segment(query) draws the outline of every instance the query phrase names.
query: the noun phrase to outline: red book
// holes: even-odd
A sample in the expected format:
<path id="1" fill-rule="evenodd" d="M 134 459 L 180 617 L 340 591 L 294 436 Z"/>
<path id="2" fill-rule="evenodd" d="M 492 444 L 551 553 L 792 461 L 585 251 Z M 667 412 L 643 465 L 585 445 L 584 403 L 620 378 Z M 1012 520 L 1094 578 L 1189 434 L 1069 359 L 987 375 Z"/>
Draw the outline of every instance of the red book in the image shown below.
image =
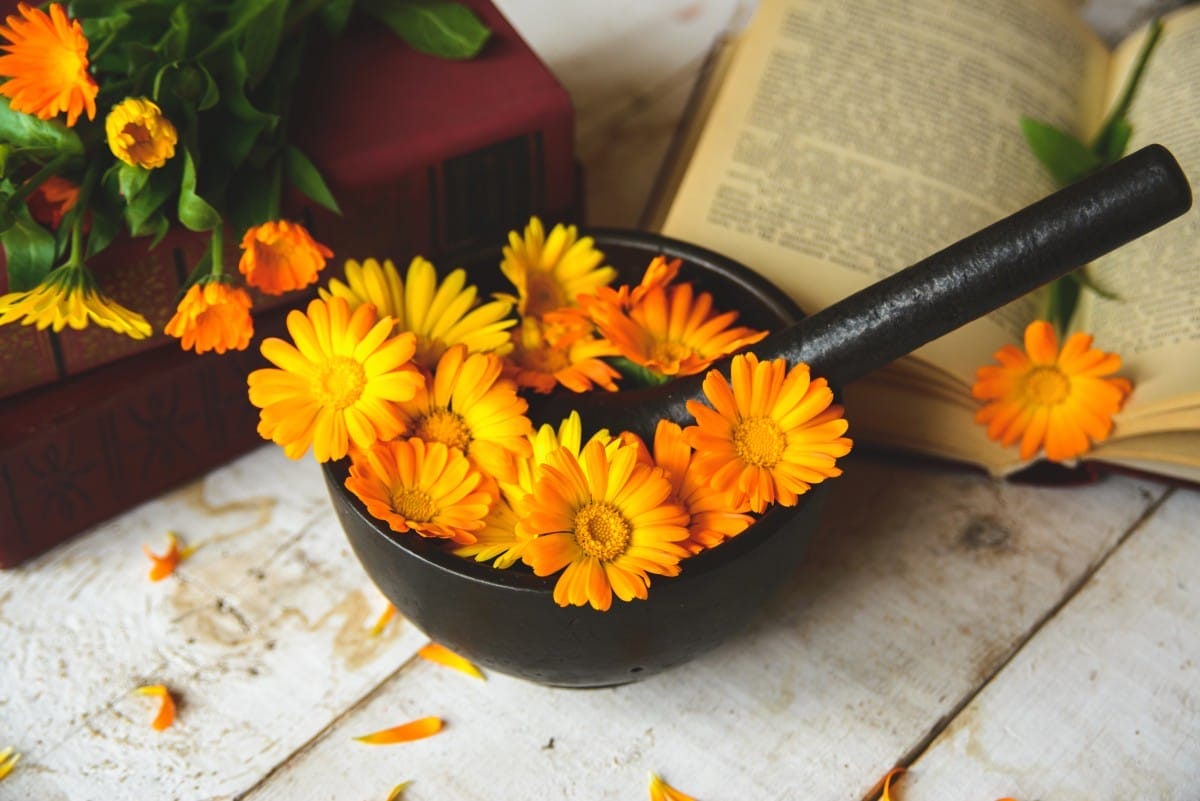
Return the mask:
<path id="1" fill-rule="evenodd" d="M 565 90 L 493 6 L 476 0 L 469 3 L 494 33 L 479 57 L 456 63 L 410 51 L 388 31 L 360 23 L 338 41 L 316 44 L 306 91 L 296 98 L 297 145 L 321 169 L 345 212 L 341 217 L 311 207 L 299 211 L 336 255 L 322 282 L 348 258 L 391 258 L 402 268 L 416 254 L 436 260 L 458 247 L 495 241 L 498 262 L 506 231 L 523 227 L 532 213 L 549 222 L 579 220 L 573 141 L 573 110 Z M 286 306 L 256 311 L 256 340 L 245 353 L 197 356 L 158 336 L 142 344 L 97 328 L 55 335 L 16 325 L 0 326 L 0 567 L 9 567 L 173 486 L 198 477 L 262 442 L 255 432 L 257 413 L 246 397 L 245 375 L 261 363 L 257 343 L 264 333 L 281 332 Z M 173 309 L 179 280 L 174 252 L 195 236 L 182 233 L 183 244 L 165 244 L 147 254 L 146 283 L 104 278 L 130 263 L 111 249 L 93 263 L 103 289 L 146 314 L 148 303 L 118 293 L 155 289 L 162 311 L 150 319 L 158 331 Z"/>

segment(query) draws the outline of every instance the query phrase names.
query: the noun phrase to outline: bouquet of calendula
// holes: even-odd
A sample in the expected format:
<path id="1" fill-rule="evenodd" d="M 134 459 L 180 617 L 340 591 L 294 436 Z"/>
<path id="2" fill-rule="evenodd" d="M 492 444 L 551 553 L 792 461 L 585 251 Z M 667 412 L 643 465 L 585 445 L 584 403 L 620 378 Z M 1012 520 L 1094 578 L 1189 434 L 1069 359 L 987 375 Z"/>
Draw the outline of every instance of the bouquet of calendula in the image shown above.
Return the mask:
<path id="1" fill-rule="evenodd" d="M 0 297 L 0 324 L 18 322 L 58 331 L 95 324 L 140 340 L 153 333 L 145 316 L 107 296 L 87 265 L 121 234 L 148 238 L 153 247 L 175 226 L 208 235 L 208 247 L 184 281 L 176 312 L 164 330 L 197 352 L 246 348 L 252 335 L 251 300 L 245 284 L 274 295 L 310 285 L 332 254 L 299 223 L 281 218 L 284 193 L 292 187 L 316 203 L 337 211 L 337 203 L 315 165 L 289 141 L 289 106 L 301 72 L 307 39 L 318 28 L 340 36 L 356 9 L 387 25 L 413 47 L 445 57 L 470 57 L 483 46 L 489 31 L 464 6 L 384 0 L 243 0 L 198 3 L 185 0 L 78 0 L 35 7 L 20 2 L 0 27 L 0 235 L 7 264 L 9 292 Z M 226 243 L 241 242 L 241 253 L 236 272 L 225 266 Z"/>

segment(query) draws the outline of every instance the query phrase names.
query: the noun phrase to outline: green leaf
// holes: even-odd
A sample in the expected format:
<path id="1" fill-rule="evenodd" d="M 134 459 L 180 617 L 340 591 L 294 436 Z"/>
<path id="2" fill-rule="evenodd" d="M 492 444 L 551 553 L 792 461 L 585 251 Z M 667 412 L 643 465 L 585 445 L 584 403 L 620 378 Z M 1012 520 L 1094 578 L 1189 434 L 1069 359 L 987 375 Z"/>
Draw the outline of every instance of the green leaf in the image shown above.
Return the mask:
<path id="1" fill-rule="evenodd" d="M 89 258 L 108 247 L 116 236 L 120 229 L 120 216 L 107 209 L 102 209 L 93 204 L 89 208 L 90 218 L 90 225 L 88 230 L 86 254 L 85 258 Z"/>
<path id="2" fill-rule="evenodd" d="M 1105 127 L 1093 145 L 1093 152 L 1106 164 L 1110 164 L 1120 159 L 1124 154 L 1133 131 L 1132 125 L 1124 118 L 1113 118 Z"/>
<path id="3" fill-rule="evenodd" d="M 147 224 L 149 220 L 156 215 L 174 190 L 172 176 L 156 169 L 144 189 L 126 203 L 124 213 L 127 226 L 133 236 L 142 236 L 157 233 L 160 229 L 160 223 Z"/>
<path id="4" fill-rule="evenodd" d="M 245 26 L 241 38 L 240 50 L 245 59 L 246 66 L 251 86 L 258 84 L 271 68 L 276 56 L 281 41 L 288 4 L 288 0 L 273 0 L 264 6 L 261 0 L 255 0 L 250 4 L 259 7 L 248 12 L 252 17 Z"/>
<path id="5" fill-rule="evenodd" d="M 225 99 L 225 106 L 233 116 L 246 122 L 260 124 L 264 130 L 274 130 L 280 120 L 279 115 L 262 111 L 251 102 L 246 94 L 247 70 L 245 59 L 240 52 L 233 50 L 229 52 L 228 71 L 225 76 L 223 91 Z"/>
<path id="6" fill-rule="evenodd" d="M 422 0 L 415 2 L 400 2 L 396 0 L 361 0 L 362 9 L 382 22 L 415 50 L 448 59 L 470 59 L 480 52 L 490 35 L 490 31 L 469 8 L 457 3 Z"/>
<path id="7" fill-rule="evenodd" d="M 183 174 L 180 186 L 180 194 L 178 204 L 178 217 L 181 224 L 193 231 L 207 231 L 220 224 L 221 218 L 216 209 L 196 193 L 196 168 L 191 152 L 185 149 Z"/>
<path id="8" fill-rule="evenodd" d="M 336 200 L 320 173 L 308 158 L 298 149 L 292 146 L 288 146 L 285 153 L 285 171 L 288 181 L 307 197 L 327 209 L 339 214 L 341 212 Z"/>
<path id="9" fill-rule="evenodd" d="M 36 287 L 52 268 L 56 252 L 56 244 L 54 235 L 32 219 L 23 203 L 14 208 L 14 223 L 0 235 L 0 242 L 3 246 L 6 257 L 10 292 L 27 291 Z"/>
<path id="10" fill-rule="evenodd" d="M 335 38 L 339 38 L 345 33 L 354 4 L 354 0 L 330 0 L 321 6 L 318 13 L 321 21 L 329 35 Z"/>
<path id="11" fill-rule="evenodd" d="M 151 170 L 131 165 L 121 162 L 117 168 L 118 185 L 121 196 L 125 198 L 127 202 L 133 202 L 149 181 Z"/>
<path id="12" fill-rule="evenodd" d="M 170 16 L 167 30 L 160 41 L 157 48 L 161 60 L 170 61 L 179 61 L 184 59 L 186 55 L 191 22 L 188 12 L 189 3 L 180 3 L 173 11 Z"/>
<path id="13" fill-rule="evenodd" d="M 1084 144 L 1074 137 L 1054 127 L 1024 116 L 1019 124 L 1032 151 L 1058 184 L 1064 186 L 1073 183 L 1103 165 L 1101 159 Z"/>
<path id="14" fill-rule="evenodd" d="M 635 387 L 651 387 L 660 385 L 668 382 L 670 377 L 653 371 L 624 357 L 612 357 L 607 360 L 610 364 L 616 370 Z"/>
<path id="15" fill-rule="evenodd" d="M 15 111 L 11 108 L 7 97 L 0 96 L 0 139 L 6 143 L 21 148 L 40 149 L 73 155 L 83 155 L 84 148 L 79 136 L 75 131 L 56 120 L 41 120 L 32 115 Z"/>

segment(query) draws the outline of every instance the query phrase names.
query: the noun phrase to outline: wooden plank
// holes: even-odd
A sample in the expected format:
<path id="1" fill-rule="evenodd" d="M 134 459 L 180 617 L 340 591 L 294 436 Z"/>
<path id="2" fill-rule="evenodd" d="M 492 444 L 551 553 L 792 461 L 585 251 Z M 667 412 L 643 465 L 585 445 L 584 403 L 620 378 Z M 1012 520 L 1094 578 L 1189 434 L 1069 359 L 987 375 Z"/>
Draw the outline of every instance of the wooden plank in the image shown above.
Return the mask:
<path id="1" fill-rule="evenodd" d="M 1077 596 L 1015 658 L 1013 662 L 959 715 L 912 768 L 903 797 L 904 801 L 931 799 L 991 799 L 1007 795 L 1022 799 L 1051 798 L 1064 801 L 1104 798 L 1180 799 L 1200 796 L 1200 574 L 1200 538 L 1195 537 L 1200 516 L 1200 492 L 1180 490 L 1118 550 Z"/>
<path id="2" fill-rule="evenodd" d="M 0 797 L 22 799 L 225 798 L 246 790 L 404 663 L 425 639 L 411 627 L 398 622 L 377 638 L 367 635 L 384 602 L 354 558 L 334 516 L 315 463 L 289 461 L 278 448 L 268 445 L 199 482 L 141 507 L 19 569 L 0 574 L 0 637 L 6 656 L 0 663 L 0 742 L 23 753 L 19 768 L 0 785 Z M 162 552 L 169 527 L 200 548 L 166 581 L 150 583 L 142 544 Z M 179 720 L 161 735 L 149 727 L 156 705 L 131 690 L 147 683 L 164 683 L 180 696 Z"/>
<path id="3" fill-rule="evenodd" d="M 861 798 L 884 770 L 925 738 L 995 671 L 1043 617 L 1075 588 L 1164 489 L 1121 477 L 1085 488 L 1051 489 L 997 483 L 976 475 L 886 462 L 860 455 L 836 483 L 823 529 L 793 584 L 744 635 L 703 659 L 637 684 L 602 691 L 549 689 L 494 674 L 486 684 L 418 660 L 247 797 L 253 801 L 379 797 L 400 780 L 415 780 L 405 799 L 587 798 L 625 799 L 643 796 L 648 772 L 655 770 L 698 798 Z M 362 746 L 351 737 L 426 715 L 442 715 L 449 726 L 430 740 L 390 747 Z"/>

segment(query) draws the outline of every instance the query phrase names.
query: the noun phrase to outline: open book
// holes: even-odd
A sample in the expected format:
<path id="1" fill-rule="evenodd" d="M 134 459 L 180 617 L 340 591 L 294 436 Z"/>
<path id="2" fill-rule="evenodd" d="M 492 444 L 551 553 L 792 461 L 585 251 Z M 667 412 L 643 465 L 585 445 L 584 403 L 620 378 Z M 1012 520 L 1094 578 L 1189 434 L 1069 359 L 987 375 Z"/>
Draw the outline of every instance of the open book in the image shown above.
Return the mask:
<path id="1" fill-rule="evenodd" d="M 1120 92 L 1145 32 L 1133 35 L 1110 52 L 1065 0 L 763 0 L 749 26 L 718 53 L 648 211 L 645 226 L 733 257 L 771 279 L 808 311 L 818 310 L 1053 192 L 1056 186 L 1024 142 L 1019 119 L 1031 116 L 1089 139 Z M 1200 209 L 1190 213 L 1091 265 L 1090 277 L 1117 297 L 1109 301 L 1085 289 L 1073 325 L 1094 334 L 1096 347 L 1122 355 L 1122 372 L 1135 386 L 1110 435 L 1087 458 L 1200 482 Z M 1023 467 L 1016 450 L 991 442 L 973 418 L 980 404 L 969 395 L 975 372 L 1004 343 L 1020 345 L 1025 324 L 1040 315 L 1039 298 L 1032 294 L 931 344 L 844 389 L 847 412 L 856 440 L 977 465 L 999 476 Z M 1200 5 L 1168 15 L 1128 117 L 1135 128 L 1127 152 L 1156 141 L 1171 150 L 1195 185 L 1200 181 Z"/>

